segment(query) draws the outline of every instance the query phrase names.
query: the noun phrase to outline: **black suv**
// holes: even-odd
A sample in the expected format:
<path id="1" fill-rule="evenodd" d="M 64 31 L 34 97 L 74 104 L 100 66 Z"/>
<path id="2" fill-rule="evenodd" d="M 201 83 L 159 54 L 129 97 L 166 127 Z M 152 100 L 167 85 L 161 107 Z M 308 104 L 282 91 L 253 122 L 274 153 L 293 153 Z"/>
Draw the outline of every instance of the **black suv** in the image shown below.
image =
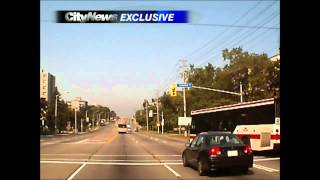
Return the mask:
<path id="1" fill-rule="evenodd" d="M 197 168 L 200 176 L 204 175 L 210 170 L 215 170 L 227 168 L 236 168 L 241 170 L 245 172 L 253 166 L 253 157 L 252 150 L 250 146 L 246 145 L 235 135 L 230 133 L 222 132 L 203 132 L 198 135 L 191 143 L 186 143 L 186 148 L 183 152 L 182 157 L 184 166 L 193 166 Z"/>

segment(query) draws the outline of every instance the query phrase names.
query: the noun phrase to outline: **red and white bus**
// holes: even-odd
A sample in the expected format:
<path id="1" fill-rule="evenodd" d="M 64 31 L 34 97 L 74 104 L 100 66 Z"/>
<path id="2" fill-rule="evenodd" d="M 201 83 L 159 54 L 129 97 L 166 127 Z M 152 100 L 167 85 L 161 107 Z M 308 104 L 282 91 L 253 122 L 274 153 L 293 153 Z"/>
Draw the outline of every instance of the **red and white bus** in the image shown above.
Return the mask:
<path id="1" fill-rule="evenodd" d="M 250 144 L 253 150 L 258 151 L 280 149 L 280 100 L 277 98 L 271 98 L 269 99 L 265 99 L 254 101 L 216 107 L 196 110 L 191 112 L 192 121 L 190 129 L 190 140 L 192 140 L 198 133 L 208 131 L 229 131 L 239 136 L 246 143 Z"/>

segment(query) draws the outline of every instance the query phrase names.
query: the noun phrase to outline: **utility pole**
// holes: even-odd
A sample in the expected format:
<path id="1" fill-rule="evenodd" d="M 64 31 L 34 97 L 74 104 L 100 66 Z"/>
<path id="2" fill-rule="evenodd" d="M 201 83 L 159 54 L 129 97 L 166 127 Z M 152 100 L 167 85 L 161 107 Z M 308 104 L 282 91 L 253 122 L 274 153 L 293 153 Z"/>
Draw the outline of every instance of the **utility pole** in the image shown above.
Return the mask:
<path id="1" fill-rule="evenodd" d="M 75 107 L 74 111 L 75 109 L 75 135 L 77 132 L 77 112 L 76 114 L 77 111 Z"/>
<path id="2" fill-rule="evenodd" d="M 185 60 L 180 60 L 181 65 L 180 66 L 180 73 L 182 77 L 183 82 L 186 83 L 186 77 L 187 65 L 187 61 Z M 184 106 L 184 116 L 186 119 L 186 101 L 185 88 L 183 88 L 183 92 Z M 179 126 L 179 134 L 181 134 L 181 126 Z"/>
<path id="3" fill-rule="evenodd" d="M 243 94 L 242 83 L 240 81 L 240 101 L 242 104 L 243 100 Z"/>
<path id="4" fill-rule="evenodd" d="M 159 132 L 160 128 L 158 125 L 159 125 L 159 107 L 158 96 L 156 100 L 157 110 L 157 124 L 158 134 L 161 133 Z"/>
<path id="5" fill-rule="evenodd" d="M 149 101 L 145 100 L 146 112 L 146 117 L 147 129 L 147 133 L 149 131 L 148 120 L 148 102 Z"/>
<path id="6" fill-rule="evenodd" d="M 57 99 L 59 95 L 56 95 L 55 102 L 55 122 L 54 126 L 55 132 L 56 134 L 57 126 Z"/>
<path id="7" fill-rule="evenodd" d="M 163 110 L 162 113 L 162 123 L 161 121 L 162 129 L 162 135 L 164 131 L 164 123 Z"/>
<path id="8" fill-rule="evenodd" d="M 94 114 L 96 113 L 93 112 L 92 125 L 92 131 L 94 127 Z"/>
<path id="9" fill-rule="evenodd" d="M 83 132 L 83 119 L 81 117 L 81 132 Z"/>

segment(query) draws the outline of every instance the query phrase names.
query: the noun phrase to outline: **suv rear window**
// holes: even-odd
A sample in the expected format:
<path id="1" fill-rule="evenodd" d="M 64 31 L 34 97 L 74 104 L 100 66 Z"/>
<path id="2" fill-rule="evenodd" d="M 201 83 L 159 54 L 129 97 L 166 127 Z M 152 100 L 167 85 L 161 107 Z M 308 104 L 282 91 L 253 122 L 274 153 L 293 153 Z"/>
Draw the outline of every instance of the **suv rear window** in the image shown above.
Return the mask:
<path id="1" fill-rule="evenodd" d="M 124 124 L 119 124 L 118 127 L 121 128 L 125 128 L 128 127 Z"/>
<path id="2" fill-rule="evenodd" d="M 233 135 L 209 135 L 208 134 L 207 139 L 210 145 L 242 145 L 243 143 L 237 136 Z"/>

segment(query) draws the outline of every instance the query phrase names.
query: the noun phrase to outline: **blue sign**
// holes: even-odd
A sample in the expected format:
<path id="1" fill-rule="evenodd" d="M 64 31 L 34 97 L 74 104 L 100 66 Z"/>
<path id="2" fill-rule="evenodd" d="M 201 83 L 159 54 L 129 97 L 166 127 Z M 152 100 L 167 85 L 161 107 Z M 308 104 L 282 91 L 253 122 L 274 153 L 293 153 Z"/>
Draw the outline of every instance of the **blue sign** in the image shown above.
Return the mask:
<path id="1" fill-rule="evenodd" d="M 192 87 L 192 83 L 185 83 L 183 84 L 177 84 L 177 87 L 186 87 L 191 88 Z"/>
<path id="2" fill-rule="evenodd" d="M 140 10 L 118 11 L 102 11 L 88 10 L 84 11 L 74 10 L 70 10 L 68 11 L 57 11 L 56 16 L 57 14 L 57 22 L 60 23 L 188 23 L 188 11 L 184 10 Z"/>

